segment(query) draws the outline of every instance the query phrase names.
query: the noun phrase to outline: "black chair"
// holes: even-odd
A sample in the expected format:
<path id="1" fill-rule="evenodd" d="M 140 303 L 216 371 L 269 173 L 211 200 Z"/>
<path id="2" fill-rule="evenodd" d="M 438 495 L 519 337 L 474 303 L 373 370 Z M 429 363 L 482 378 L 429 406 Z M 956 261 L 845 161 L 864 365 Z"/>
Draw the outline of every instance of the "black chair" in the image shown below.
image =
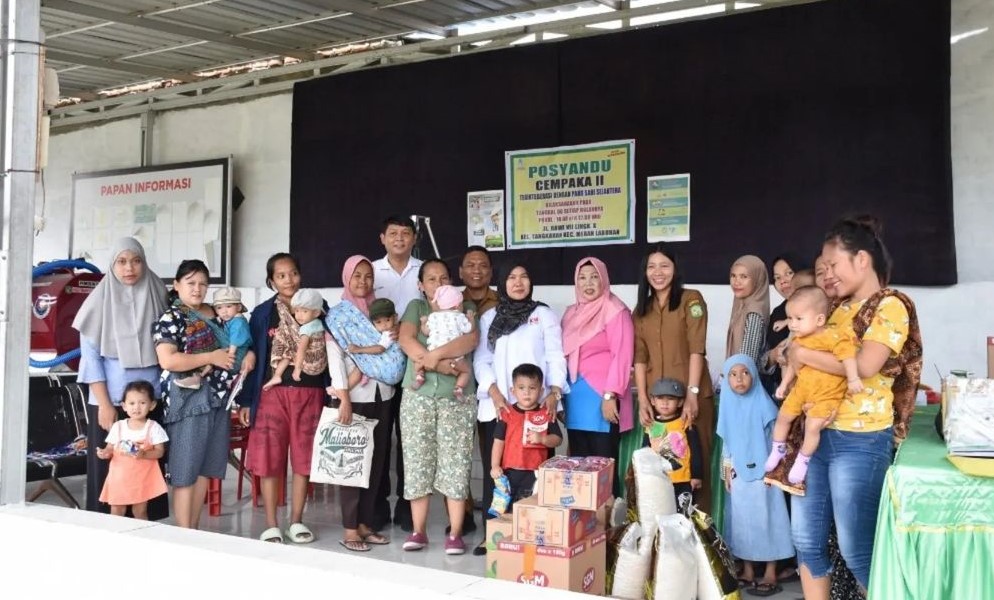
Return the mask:
<path id="1" fill-rule="evenodd" d="M 77 501 L 61 482 L 60 478 L 86 474 L 86 408 L 84 392 L 73 377 L 47 376 L 31 376 L 29 387 L 27 463 L 26 483 L 42 482 L 26 500 L 33 502 L 46 491 L 52 491 L 69 507 L 80 508 Z"/>

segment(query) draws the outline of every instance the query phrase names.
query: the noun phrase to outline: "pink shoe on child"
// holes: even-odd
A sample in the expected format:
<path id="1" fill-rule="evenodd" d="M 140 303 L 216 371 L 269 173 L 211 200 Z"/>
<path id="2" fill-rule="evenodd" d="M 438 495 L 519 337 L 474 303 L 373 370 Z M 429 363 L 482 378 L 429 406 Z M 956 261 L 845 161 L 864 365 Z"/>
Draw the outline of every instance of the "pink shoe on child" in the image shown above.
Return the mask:
<path id="1" fill-rule="evenodd" d="M 420 388 L 425 382 L 425 376 L 423 372 L 418 372 L 415 377 L 414 381 L 411 386 L 412 389 L 416 390 Z"/>

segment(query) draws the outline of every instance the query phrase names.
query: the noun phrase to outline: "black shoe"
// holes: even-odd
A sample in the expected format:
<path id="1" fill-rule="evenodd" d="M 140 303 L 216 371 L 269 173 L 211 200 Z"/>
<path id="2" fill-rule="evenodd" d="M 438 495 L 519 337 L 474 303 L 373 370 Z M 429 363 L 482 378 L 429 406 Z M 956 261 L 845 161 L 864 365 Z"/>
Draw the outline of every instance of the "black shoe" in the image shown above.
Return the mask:
<path id="1" fill-rule="evenodd" d="M 473 549 L 472 554 L 475 556 L 485 556 L 487 553 L 486 543 L 485 541 Z"/>
<path id="2" fill-rule="evenodd" d="M 477 531 L 477 526 L 474 519 L 472 514 L 466 513 L 463 524 L 463 529 L 462 531 L 463 535 L 471 533 Z M 451 526 L 447 525 L 445 529 L 445 534 L 448 535 L 451 530 Z"/>
<path id="3" fill-rule="evenodd" d="M 406 519 L 402 518 L 394 518 L 394 524 L 399 526 L 404 532 L 409 533 L 413 533 L 413 523 L 411 517 L 407 515 Z"/>

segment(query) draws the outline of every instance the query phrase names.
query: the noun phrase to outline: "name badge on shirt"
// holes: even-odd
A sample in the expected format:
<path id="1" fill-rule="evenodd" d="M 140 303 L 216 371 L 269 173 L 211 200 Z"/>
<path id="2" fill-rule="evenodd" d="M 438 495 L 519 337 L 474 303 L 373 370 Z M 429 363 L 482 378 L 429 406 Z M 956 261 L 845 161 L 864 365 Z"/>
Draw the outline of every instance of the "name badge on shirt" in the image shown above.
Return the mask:
<path id="1" fill-rule="evenodd" d="M 538 316 L 533 316 L 529 318 L 528 323 L 530 325 L 535 325 L 539 324 L 540 320 Z"/>

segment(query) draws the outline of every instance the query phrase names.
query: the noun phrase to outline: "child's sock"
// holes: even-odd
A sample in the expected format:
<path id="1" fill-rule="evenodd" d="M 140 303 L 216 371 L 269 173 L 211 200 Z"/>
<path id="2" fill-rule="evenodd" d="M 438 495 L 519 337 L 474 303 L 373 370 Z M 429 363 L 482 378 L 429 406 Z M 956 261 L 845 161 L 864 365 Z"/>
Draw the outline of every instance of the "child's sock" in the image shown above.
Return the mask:
<path id="1" fill-rule="evenodd" d="M 788 481 L 792 484 L 798 484 L 804 481 L 810 460 L 811 457 L 800 453 L 798 453 L 797 457 L 788 475 Z"/>
<path id="2" fill-rule="evenodd" d="M 766 471 L 769 472 L 775 468 L 785 456 L 787 451 L 787 446 L 786 442 L 780 442 L 774 441 L 772 445 L 772 450 L 764 466 Z"/>

